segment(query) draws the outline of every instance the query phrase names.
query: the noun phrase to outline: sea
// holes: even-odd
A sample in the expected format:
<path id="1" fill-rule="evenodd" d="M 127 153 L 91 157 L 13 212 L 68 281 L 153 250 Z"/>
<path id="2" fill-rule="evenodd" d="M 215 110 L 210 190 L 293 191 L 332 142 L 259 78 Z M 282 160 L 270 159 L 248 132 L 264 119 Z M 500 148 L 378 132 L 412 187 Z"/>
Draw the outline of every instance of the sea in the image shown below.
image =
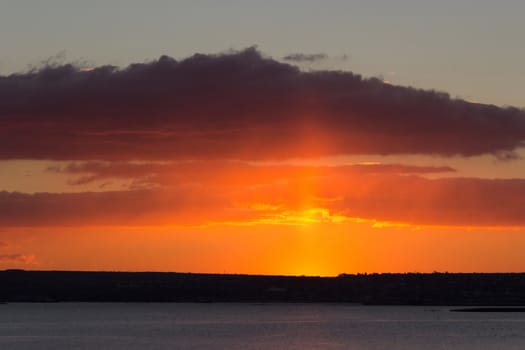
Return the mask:
<path id="1" fill-rule="evenodd" d="M 449 312 L 455 307 L 381 306 L 367 306 L 347 304 L 172 303 L 8 303 L 0 306 L 0 349 L 11 350 L 48 349 L 53 350 L 92 349 L 99 350 L 190 349 L 286 349 L 415 350 L 485 350 L 525 350 L 525 313 L 469 313 Z"/>

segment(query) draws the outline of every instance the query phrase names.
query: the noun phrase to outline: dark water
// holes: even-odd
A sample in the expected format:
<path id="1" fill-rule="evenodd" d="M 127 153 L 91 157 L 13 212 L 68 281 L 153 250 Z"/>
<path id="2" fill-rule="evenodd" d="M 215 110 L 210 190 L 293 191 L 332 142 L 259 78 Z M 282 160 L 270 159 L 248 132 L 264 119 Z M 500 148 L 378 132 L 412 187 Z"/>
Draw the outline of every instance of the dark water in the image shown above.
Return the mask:
<path id="1" fill-rule="evenodd" d="M 525 314 L 519 313 L 451 313 L 447 307 L 402 307 L 360 306 L 333 304 L 143 304 L 58 303 L 54 304 L 14 304 L 0 305 L 0 349 L 12 350 L 25 349 L 97 349 L 131 350 L 138 349 L 364 349 L 370 350 L 455 349 L 491 349 L 520 350 L 525 349 Z"/>

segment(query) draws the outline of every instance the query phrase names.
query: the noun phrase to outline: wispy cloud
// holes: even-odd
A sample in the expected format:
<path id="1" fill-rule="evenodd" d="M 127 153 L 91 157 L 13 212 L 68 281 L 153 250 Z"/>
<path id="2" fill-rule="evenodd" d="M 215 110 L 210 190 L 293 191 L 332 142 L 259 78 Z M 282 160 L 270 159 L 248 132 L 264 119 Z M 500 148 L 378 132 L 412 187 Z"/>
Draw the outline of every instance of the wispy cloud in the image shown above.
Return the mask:
<path id="1" fill-rule="evenodd" d="M 34 255 L 20 254 L 0 254 L 0 263 L 20 263 L 30 265 L 32 265 L 36 263 L 36 259 Z"/>
<path id="2" fill-rule="evenodd" d="M 72 175 L 71 184 L 76 185 L 81 185 L 97 181 L 104 181 L 114 179 L 125 179 L 152 186 L 167 186 L 178 183 L 193 182 L 215 182 L 222 181 L 223 185 L 233 182 L 241 185 L 251 180 L 254 184 L 269 183 L 286 178 L 330 176 L 334 174 L 344 175 L 363 174 L 432 174 L 456 172 L 456 170 L 447 166 L 421 166 L 398 164 L 383 164 L 379 163 L 330 166 L 263 165 L 252 164 L 232 161 L 201 161 L 166 163 L 156 163 L 108 162 L 93 161 L 89 162 L 74 162 L 62 167 L 50 167 L 46 171 Z"/>
<path id="3" fill-rule="evenodd" d="M 213 223 L 281 223 L 293 218 L 293 222 L 304 216 L 341 221 L 353 218 L 403 224 L 426 225 L 525 227 L 525 218 L 521 210 L 525 205 L 525 180 L 517 179 L 443 178 L 426 178 L 425 175 L 454 171 L 447 167 L 419 167 L 394 164 L 360 164 L 330 167 L 326 166 L 252 165 L 236 162 L 192 162 L 176 164 L 150 164 L 90 162 L 76 163 L 59 170 L 80 177 L 82 183 L 95 181 L 147 179 L 151 185 L 138 190 L 74 193 L 41 193 L 31 194 L 0 192 L 0 225 L 6 226 L 151 225 L 205 225 Z"/>
<path id="4" fill-rule="evenodd" d="M 314 62 L 324 60 L 328 58 L 328 55 L 321 53 L 312 54 L 296 53 L 295 53 L 287 55 L 282 58 L 287 61 L 298 62 Z"/>

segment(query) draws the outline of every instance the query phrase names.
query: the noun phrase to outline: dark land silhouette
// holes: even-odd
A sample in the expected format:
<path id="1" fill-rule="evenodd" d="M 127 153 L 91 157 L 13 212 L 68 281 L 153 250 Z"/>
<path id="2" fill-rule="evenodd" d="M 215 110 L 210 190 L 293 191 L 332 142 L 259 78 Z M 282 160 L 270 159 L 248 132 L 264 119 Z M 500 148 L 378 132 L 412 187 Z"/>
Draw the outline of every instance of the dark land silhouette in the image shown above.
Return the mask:
<path id="1" fill-rule="evenodd" d="M 449 311 L 456 312 L 470 312 L 481 313 L 490 312 L 488 313 L 497 312 L 521 312 L 519 313 L 525 312 L 525 308 L 521 307 L 472 307 L 474 308 L 469 308 L 453 309 Z"/>
<path id="2" fill-rule="evenodd" d="M 341 275 L 337 277 L 306 277 L 202 274 L 141 272 L 87 272 L 0 270 L 0 301 L 7 302 L 339 302 L 384 305 L 451 305 L 474 306 L 525 306 L 525 273 L 477 274 L 434 273 L 430 274 L 409 273 L 405 274 L 373 274 Z"/>

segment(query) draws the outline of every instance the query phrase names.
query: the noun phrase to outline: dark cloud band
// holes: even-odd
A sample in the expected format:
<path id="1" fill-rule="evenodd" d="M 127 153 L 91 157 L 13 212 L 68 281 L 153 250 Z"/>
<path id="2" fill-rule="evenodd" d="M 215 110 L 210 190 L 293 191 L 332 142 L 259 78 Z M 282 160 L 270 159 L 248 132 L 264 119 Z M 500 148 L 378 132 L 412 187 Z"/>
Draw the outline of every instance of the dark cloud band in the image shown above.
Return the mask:
<path id="1" fill-rule="evenodd" d="M 295 67 L 263 56 L 253 48 L 241 52 L 217 55 L 196 55 L 180 61 L 164 56 L 150 63 L 133 64 L 123 69 L 105 66 L 86 71 L 70 65 L 53 66 L 30 72 L 0 77 L 0 159 L 96 159 L 119 160 L 228 159 L 254 160 L 353 154 L 428 154 L 468 156 L 490 154 L 512 158 L 516 149 L 524 144 L 525 136 L 525 111 L 516 108 L 477 104 L 451 98 L 445 93 L 388 85 L 377 79 L 366 79 L 352 73 L 327 71 L 304 72 Z"/>
<path id="2" fill-rule="evenodd" d="M 525 204 L 525 179 L 504 179 L 452 178 L 428 179 L 420 176 L 379 172 L 372 173 L 359 170 L 321 170 L 299 174 L 293 171 L 281 172 L 278 178 L 270 175 L 275 171 L 267 168 L 256 178 L 246 178 L 246 173 L 222 173 L 210 167 L 207 171 L 210 176 L 201 176 L 192 171 L 182 174 L 159 176 L 153 179 L 160 186 L 142 190 L 72 193 L 44 193 L 28 194 L 12 192 L 0 192 L 0 226 L 8 227 L 23 226 L 143 225 L 205 225 L 211 223 L 241 223 L 260 222 L 288 216 L 300 215 L 301 211 L 319 207 L 336 216 L 417 225 L 429 225 L 525 227 L 523 208 Z M 141 176 L 140 169 L 129 170 L 114 169 L 99 177 L 110 176 Z"/>

